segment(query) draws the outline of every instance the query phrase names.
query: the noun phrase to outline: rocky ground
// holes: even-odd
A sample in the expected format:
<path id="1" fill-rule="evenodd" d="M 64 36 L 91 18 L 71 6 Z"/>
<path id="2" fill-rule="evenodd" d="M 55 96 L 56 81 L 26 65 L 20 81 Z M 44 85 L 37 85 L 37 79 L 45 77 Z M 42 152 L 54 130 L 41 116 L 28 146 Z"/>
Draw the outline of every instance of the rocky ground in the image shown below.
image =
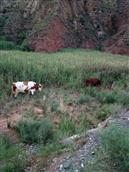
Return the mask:
<path id="1" fill-rule="evenodd" d="M 76 146 L 76 150 L 71 153 L 64 153 L 64 154 L 57 157 L 55 157 L 48 163 L 48 167 L 38 171 L 39 172 L 78 172 L 82 169 L 84 168 L 85 164 L 89 161 L 93 159 L 96 151 L 99 147 L 100 146 L 99 137 L 99 132 L 109 125 L 110 124 L 116 124 L 121 126 L 125 126 L 129 128 L 129 111 L 128 109 L 124 109 L 118 114 L 110 117 L 105 121 L 99 124 L 98 127 L 99 128 L 89 130 L 87 133 L 82 136 L 77 136 L 77 135 L 66 139 L 61 143 L 66 144 L 73 144 Z M 28 172 L 30 172 L 34 171 L 30 168 L 29 168 L 24 171 Z M 80 140 L 79 144 L 75 141 L 77 140 Z"/>
<path id="2" fill-rule="evenodd" d="M 87 162 L 93 158 L 96 150 L 99 146 L 99 133 L 103 128 L 108 127 L 108 125 L 113 123 L 116 124 L 123 126 L 125 126 L 129 128 L 129 110 L 126 109 L 121 112 L 121 113 L 110 117 L 104 122 L 100 124 L 98 128 L 90 130 L 89 130 L 85 136 L 86 143 L 81 147 L 72 154 L 74 155 L 70 155 L 62 158 L 63 157 L 60 157 L 53 161 L 48 168 L 43 171 L 47 172 L 79 172 L 81 168 L 83 168 L 86 163 Z"/>
<path id="3" fill-rule="evenodd" d="M 71 152 L 67 151 L 67 148 L 63 153 L 48 160 L 47 164 L 48 164 L 46 168 L 36 171 L 37 172 L 79 172 L 84 168 L 85 164 L 93 158 L 94 158 L 96 150 L 98 149 L 100 145 L 99 138 L 99 132 L 109 125 L 110 124 L 115 123 L 123 126 L 127 126 L 129 129 L 129 109 L 125 109 L 121 111 L 121 113 L 114 115 L 110 117 L 106 120 L 97 125 L 99 127 L 89 130 L 81 135 L 75 135 L 69 138 L 67 138 L 63 140 L 61 140 L 61 144 L 65 145 L 65 146 L 69 145 L 73 148 Z M 0 119 L 0 131 L 5 134 L 6 134 L 16 142 L 20 141 L 19 140 L 19 139 L 15 132 L 9 128 L 7 128 L 8 121 L 13 121 L 15 124 L 20 119 L 23 117 L 19 114 L 22 114 L 24 110 L 29 107 L 24 106 L 24 109 L 21 105 L 20 109 L 19 107 L 13 109 L 11 113 L 11 116 L 7 118 L 1 116 Z M 26 149 L 27 155 L 32 155 L 36 153 L 38 148 L 34 145 L 24 145 Z M 42 114 L 41 109 L 36 107 L 35 109 L 34 107 L 34 111 L 36 111 L 36 114 L 40 115 Z M 32 167 L 27 167 L 24 172 L 32 172 L 34 171 Z M 12 123 L 10 123 L 10 125 L 15 125 Z"/>

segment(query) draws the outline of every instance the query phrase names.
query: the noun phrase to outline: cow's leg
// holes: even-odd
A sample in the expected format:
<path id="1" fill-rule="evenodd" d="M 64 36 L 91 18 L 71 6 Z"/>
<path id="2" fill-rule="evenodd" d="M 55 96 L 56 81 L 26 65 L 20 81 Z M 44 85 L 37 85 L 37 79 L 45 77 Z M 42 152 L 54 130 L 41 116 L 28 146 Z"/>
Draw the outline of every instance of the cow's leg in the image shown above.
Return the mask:
<path id="1" fill-rule="evenodd" d="M 17 90 L 14 94 L 15 99 L 16 98 L 19 92 Z"/>
<path id="2" fill-rule="evenodd" d="M 30 88 L 31 95 L 34 95 L 35 90 L 31 89 Z"/>

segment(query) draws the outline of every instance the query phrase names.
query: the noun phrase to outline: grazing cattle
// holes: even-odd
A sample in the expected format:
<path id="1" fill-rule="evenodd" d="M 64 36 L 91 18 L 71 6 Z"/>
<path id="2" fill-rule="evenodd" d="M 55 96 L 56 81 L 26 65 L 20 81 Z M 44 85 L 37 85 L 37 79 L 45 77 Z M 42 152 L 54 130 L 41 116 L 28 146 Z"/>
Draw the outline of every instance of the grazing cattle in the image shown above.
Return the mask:
<path id="1" fill-rule="evenodd" d="M 95 86 L 96 87 L 101 85 L 101 80 L 97 78 L 90 78 L 86 80 L 85 79 L 84 84 L 87 86 L 92 86 L 90 87 Z"/>
<path id="2" fill-rule="evenodd" d="M 42 85 L 40 84 L 38 84 L 32 81 L 23 81 L 21 82 L 19 81 L 12 84 L 12 95 L 13 93 L 14 97 L 17 97 L 18 93 L 32 93 L 30 94 L 34 95 L 35 91 L 41 91 L 42 89 Z"/>

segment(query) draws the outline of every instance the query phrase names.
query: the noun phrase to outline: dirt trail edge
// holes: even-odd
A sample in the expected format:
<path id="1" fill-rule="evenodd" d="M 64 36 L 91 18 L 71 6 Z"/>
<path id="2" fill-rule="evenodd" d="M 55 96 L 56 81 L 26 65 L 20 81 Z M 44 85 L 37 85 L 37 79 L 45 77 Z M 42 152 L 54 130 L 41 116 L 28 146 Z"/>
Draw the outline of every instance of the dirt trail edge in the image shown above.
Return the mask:
<path id="1" fill-rule="evenodd" d="M 121 126 L 125 126 L 129 128 L 129 109 L 123 109 L 119 114 L 111 116 L 107 120 L 102 123 L 98 125 L 98 128 L 89 130 L 86 134 L 85 136 L 86 142 L 81 148 L 77 149 L 74 153 L 63 155 L 64 156 L 60 155 L 60 156 L 55 158 L 50 162 L 49 163 L 49 167 L 40 171 L 44 172 L 78 172 L 83 168 L 85 163 L 89 161 L 94 157 L 94 153 L 96 149 L 98 149 L 100 144 L 99 139 L 99 133 L 103 128 L 108 127 L 108 125 L 112 123 L 117 124 Z"/>

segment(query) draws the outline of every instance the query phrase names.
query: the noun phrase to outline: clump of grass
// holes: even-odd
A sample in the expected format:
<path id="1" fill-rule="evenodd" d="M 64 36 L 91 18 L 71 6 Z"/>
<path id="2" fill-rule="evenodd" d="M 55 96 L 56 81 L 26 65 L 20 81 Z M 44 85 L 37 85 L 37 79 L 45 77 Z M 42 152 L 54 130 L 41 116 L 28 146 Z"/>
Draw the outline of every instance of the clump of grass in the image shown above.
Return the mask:
<path id="1" fill-rule="evenodd" d="M 96 97 L 99 101 L 101 103 L 107 103 L 108 104 L 115 103 L 117 100 L 116 94 L 113 92 L 106 93 L 104 92 L 98 92 L 97 94 L 96 92 Z"/>
<path id="2" fill-rule="evenodd" d="M 96 115 L 99 120 L 103 121 L 104 120 L 111 115 L 111 110 L 109 106 L 110 105 L 106 106 L 108 105 L 104 106 L 98 111 Z"/>
<path id="3" fill-rule="evenodd" d="M 118 100 L 117 98 L 118 102 L 119 103 L 125 106 L 129 105 L 129 93 L 125 92 L 126 91 L 123 92 L 122 90 L 119 94 L 118 92 Z"/>
<path id="4" fill-rule="evenodd" d="M 61 153 L 64 147 L 63 145 L 58 142 L 55 141 L 55 142 L 45 145 L 47 146 L 40 145 L 39 154 L 42 156 L 48 156 L 52 154 L 55 154 L 53 155 Z"/>
<path id="5" fill-rule="evenodd" d="M 117 168 L 108 156 L 107 154 L 100 150 L 99 151 L 95 153 L 94 159 L 90 161 L 86 164 L 85 165 L 84 169 L 81 170 L 81 172 L 118 172 L 118 169 Z"/>
<path id="6" fill-rule="evenodd" d="M 75 134 L 76 130 L 76 126 L 75 123 L 71 118 L 67 117 L 68 118 L 63 118 L 63 119 L 60 124 L 59 126 L 59 130 L 58 128 L 60 134 L 62 135 L 60 136 L 68 137 L 69 136 L 73 136 L 71 135 Z"/>
<path id="7" fill-rule="evenodd" d="M 129 130 L 127 128 L 119 126 L 120 125 L 110 125 L 109 127 L 102 132 L 101 137 L 101 141 L 103 148 L 105 151 L 109 156 L 112 161 L 123 171 L 128 171 L 129 167 L 129 162 L 128 164 L 129 156 Z"/>
<path id="8" fill-rule="evenodd" d="M 22 142 L 29 143 L 29 144 L 32 143 L 40 143 L 45 144 L 53 139 L 53 128 L 51 123 L 46 119 L 39 121 L 34 120 L 36 121 L 31 120 L 33 121 L 24 121 L 26 120 L 18 122 L 16 126 L 16 130 L 19 132 Z"/>
<path id="9" fill-rule="evenodd" d="M 0 162 L 1 160 L 2 164 L 0 164 L 0 171 L 3 172 L 10 172 L 14 171 L 17 172 L 21 171 L 25 168 L 26 164 L 26 158 L 25 153 L 20 147 L 13 145 L 9 138 L 8 137 L 4 135 L 0 135 Z"/>
<path id="10" fill-rule="evenodd" d="M 79 125 L 77 131 L 78 132 L 80 133 L 85 132 L 90 128 L 94 127 L 93 126 L 92 122 L 88 119 L 87 120 L 87 116 L 84 114 L 83 113 L 81 119 L 80 117 Z"/>
<path id="11" fill-rule="evenodd" d="M 51 112 L 58 112 L 59 110 L 59 104 L 58 103 L 54 101 L 55 102 L 52 102 L 50 106 L 51 106 L 50 109 L 51 107 Z"/>
<path id="12" fill-rule="evenodd" d="M 79 98 L 76 102 L 78 104 L 82 104 L 86 103 L 90 101 L 91 97 L 87 95 L 81 94 Z"/>

